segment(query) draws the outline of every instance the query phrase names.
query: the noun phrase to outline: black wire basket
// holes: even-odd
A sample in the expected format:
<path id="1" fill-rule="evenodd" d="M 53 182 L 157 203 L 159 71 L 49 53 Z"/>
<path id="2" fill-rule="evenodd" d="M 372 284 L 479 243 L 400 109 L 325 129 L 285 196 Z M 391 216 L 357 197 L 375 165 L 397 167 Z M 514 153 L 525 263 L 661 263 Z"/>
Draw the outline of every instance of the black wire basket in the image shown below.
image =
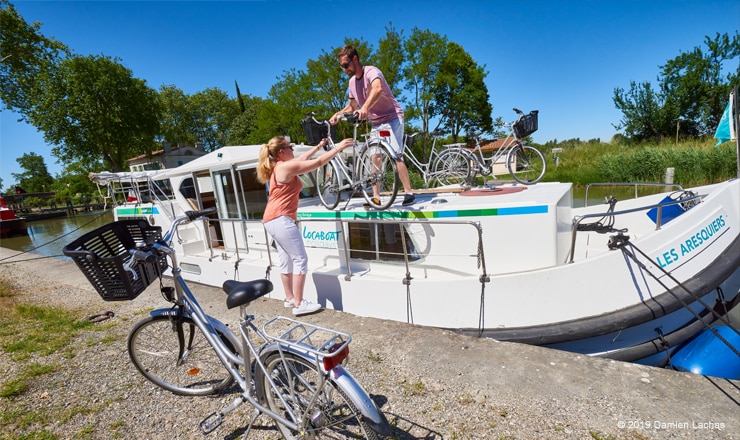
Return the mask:
<path id="1" fill-rule="evenodd" d="M 522 139 L 527 136 L 537 131 L 538 127 L 538 110 L 533 110 L 528 114 L 522 116 L 519 120 L 512 124 L 512 128 L 515 134 L 518 139 Z"/>
<path id="2" fill-rule="evenodd" d="M 118 301 L 133 300 L 166 270 L 168 266 L 166 256 L 162 255 L 151 261 L 138 261 L 129 271 L 124 268 L 132 257 L 128 250 L 136 248 L 136 243 L 143 242 L 150 244 L 161 238 L 161 228 L 152 226 L 144 219 L 137 220 L 124 220 L 110 223 L 86 234 L 64 247 L 63 254 L 71 258 L 85 275 L 104 301 Z"/>
<path id="3" fill-rule="evenodd" d="M 331 126 L 331 134 L 325 124 L 321 123 L 316 123 L 311 117 L 307 117 L 301 120 L 301 124 L 307 139 L 306 144 L 307 145 L 315 146 L 323 139 L 331 136 L 332 141 L 336 139 L 336 126 Z"/>

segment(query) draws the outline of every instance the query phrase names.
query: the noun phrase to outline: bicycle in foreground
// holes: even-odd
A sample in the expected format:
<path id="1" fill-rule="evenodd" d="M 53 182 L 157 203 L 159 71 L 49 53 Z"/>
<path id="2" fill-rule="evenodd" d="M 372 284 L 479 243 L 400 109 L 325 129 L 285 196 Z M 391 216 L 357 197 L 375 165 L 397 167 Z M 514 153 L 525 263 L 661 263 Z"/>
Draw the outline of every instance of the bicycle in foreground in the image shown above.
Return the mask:
<path id="1" fill-rule="evenodd" d="M 439 185 L 441 186 L 458 184 L 463 185 L 472 180 L 472 174 L 471 161 L 469 155 L 457 148 L 452 148 L 446 149 L 438 153 L 436 150 L 436 143 L 438 138 L 445 133 L 438 129 L 430 133 L 433 139 L 428 162 L 423 162 L 416 157 L 412 150 L 413 145 L 416 139 L 426 135 L 428 133 L 422 132 L 405 135 L 403 154 L 419 171 L 424 182 L 425 188 Z"/>
<path id="2" fill-rule="evenodd" d="M 514 108 L 514 110 L 519 116 L 517 120 L 511 123 L 504 123 L 502 128 L 510 128 L 510 133 L 500 148 L 493 153 L 491 157 L 485 158 L 481 149 L 479 139 L 481 132 L 468 133 L 466 137 L 475 139 L 475 147 L 472 152 L 466 148 L 464 143 L 451 144 L 447 147 L 457 148 L 467 153 L 474 164 L 471 178 L 475 179 L 478 173 L 484 176 L 491 176 L 496 180 L 496 164 L 503 160 L 504 166 L 513 179 L 520 183 L 528 185 L 539 182 L 545 174 L 546 168 L 546 163 L 544 155 L 537 148 L 523 143 L 524 138 L 538 130 L 538 111 L 534 110 L 525 115 L 520 109 Z"/>
<path id="3" fill-rule="evenodd" d="M 366 142 L 357 142 L 358 127 L 363 121 L 358 120 L 356 114 L 347 113 L 341 118 L 353 125 L 353 137 L 355 141 L 352 151 L 353 164 L 349 164 L 339 155 L 334 156 L 329 162 L 316 170 L 315 177 L 319 198 L 327 209 L 334 210 L 342 198 L 342 193 L 346 192 L 346 205 L 354 194 L 361 192 L 368 206 L 380 210 L 388 209 L 395 200 L 398 190 L 398 172 L 394 153 L 386 139 L 392 134 L 387 130 L 375 130 L 368 134 L 364 134 Z M 328 142 L 324 148 L 328 150 L 334 148 L 335 144 L 329 134 L 331 127 L 328 120 L 320 121 L 316 120 L 314 113 L 308 113 L 305 120 L 319 125 Z M 309 139 L 315 136 L 303 125 Z"/>
<path id="4" fill-rule="evenodd" d="M 174 250 L 169 245 L 179 225 L 200 219 L 216 210 L 211 208 L 206 210 L 190 211 L 175 219 L 166 235 L 161 238 L 161 228 L 152 226 L 144 219 L 116 221 L 87 234 L 64 247 L 64 254 L 72 258 L 105 301 L 132 300 L 158 278 L 162 295 L 173 306 L 152 311 L 148 317 L 136 323 L 128 334 L 127 347 L 131 361 L 140 373 L 155 385 L 179 395 L 190 396 L 210 395 L 228 389 L 235 381 L 240 391 L 229 406 L 204 418 L 199 427 L 204 435 L 214 431 L 228 414 L 246 402 L 255 409 L 243 436 L 246 440 L 256 419 L 262 415 L 271 417 L 284 439 L 320 439 L 353 438 L 375 439 L 389 434 L 390 428 L 386 418 L 363 388 L 342 365 L 349 353 L 350 334 L 280 316 L 267 320 L 260 329 L 247 311 L 250 303 L 272 291 L 272 283 L 266 279 L 244 282 L 229 280 L 223 284 L 227 309 L 240 308 L 239 336 L 235 335 L 225 324 L 204 312 L 182 276 Z M 162 285 L 162 275 L 170 260 L 174 287 Z"/>

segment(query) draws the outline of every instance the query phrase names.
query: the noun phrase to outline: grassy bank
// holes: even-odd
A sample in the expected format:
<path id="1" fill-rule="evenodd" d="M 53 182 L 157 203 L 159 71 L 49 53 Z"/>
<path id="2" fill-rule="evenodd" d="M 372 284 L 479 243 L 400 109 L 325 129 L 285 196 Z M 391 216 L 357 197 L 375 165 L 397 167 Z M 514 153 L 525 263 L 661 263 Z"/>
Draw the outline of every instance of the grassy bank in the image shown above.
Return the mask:
<path id="1" fill-rule="evenodd" d="M 543 181 L 560 181 L 583 185 L 594 182 L 665 182 L 666 168 L 675 168 L 674 181 L 686 187 L 719 182 L 736 176 L 737 158 L 734 142 L 727 142 L 715 148 L 716 139 L 709 139 L 704 141 L 667 142 L 660 144 L 622 145 L 593 142 L 569 141 L 556 144 L 537 145 L 545 154 L 548 164 L 548 169 Z M 556 168 L 552 148 L 563 148 L 558 154 L 558 165 Z"/>

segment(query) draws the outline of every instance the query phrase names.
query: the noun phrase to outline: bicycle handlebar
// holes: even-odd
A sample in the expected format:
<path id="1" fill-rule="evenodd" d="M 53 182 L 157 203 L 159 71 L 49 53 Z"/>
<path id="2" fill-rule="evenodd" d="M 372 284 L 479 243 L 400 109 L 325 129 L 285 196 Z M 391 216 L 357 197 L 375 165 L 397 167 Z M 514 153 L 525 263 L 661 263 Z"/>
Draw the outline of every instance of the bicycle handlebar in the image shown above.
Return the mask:
<path id="1" fill-rule="evenodd" d="M 193 221 L 199 218 L 207 216 L 218 211 L 216 207 L 211 207 L 202 210 L 188 211 L 184 213 L 187 217 L 189 221 Z"/>

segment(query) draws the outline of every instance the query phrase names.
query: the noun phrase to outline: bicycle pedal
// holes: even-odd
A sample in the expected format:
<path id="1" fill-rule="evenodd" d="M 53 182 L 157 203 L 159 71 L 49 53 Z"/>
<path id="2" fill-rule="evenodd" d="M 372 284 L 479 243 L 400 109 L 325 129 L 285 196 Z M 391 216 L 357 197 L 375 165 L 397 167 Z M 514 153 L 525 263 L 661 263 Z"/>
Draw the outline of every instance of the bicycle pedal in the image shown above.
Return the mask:
<path id="1" fill-rule="evenodd" d="M 208 434 L 212 432 L 222 424 L 223 418 L 221 414 L 214 412 L 208 416 L 198 424 L 201 431 L 204 435 Z"/>

